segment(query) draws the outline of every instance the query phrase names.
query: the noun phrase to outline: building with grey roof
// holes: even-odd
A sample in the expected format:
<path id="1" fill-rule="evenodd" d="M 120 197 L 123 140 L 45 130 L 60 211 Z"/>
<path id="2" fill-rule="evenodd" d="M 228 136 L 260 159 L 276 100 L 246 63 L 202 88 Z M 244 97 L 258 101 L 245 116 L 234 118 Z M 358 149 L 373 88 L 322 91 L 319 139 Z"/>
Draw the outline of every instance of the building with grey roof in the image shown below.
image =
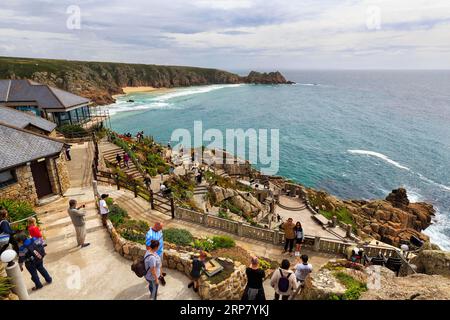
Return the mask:
<path id="1" fill-rule="evenodd" d="M 28 80 L 0 80 L 0 105 L 13 108 L 22 111 L 27 111 L 35 113 L 36 115 L 54 122 L 58 125 L 82 123 L 88 121 L 91 117 L 90 107 L 91 101 L 83 97 L 46 85 L 41 84 Z"/>
<path id="2" fill-rule="evenodd" d="M 69 178 L 66 163 L 65 149 L 66 145 L 60 141 L 38 133 L 8 124 L 0 121 L 0 198 L 6 198 L 29 201 L 37 205 L 40 200 L 49 196 L 57 194 L 63 194 L 69 186 Z"/>
<path id="3" fill-rule="evenodd" d="M 34 114 L 26 112 L 19 111 L 15 109 L 8 107 L 4 107 L 0 106 L 0 121 L 18 128 L 34 131 L 45 134 L 51 134 L 55 130 L 56 124 L 43 118 L 39 117 Z"/>

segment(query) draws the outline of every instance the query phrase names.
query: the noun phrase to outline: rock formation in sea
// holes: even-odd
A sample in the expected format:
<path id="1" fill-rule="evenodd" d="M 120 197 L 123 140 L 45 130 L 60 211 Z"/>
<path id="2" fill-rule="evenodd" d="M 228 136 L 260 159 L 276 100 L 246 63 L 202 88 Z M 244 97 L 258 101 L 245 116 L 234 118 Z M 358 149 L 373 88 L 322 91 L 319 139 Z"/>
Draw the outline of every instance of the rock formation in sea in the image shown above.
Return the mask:
<path id="1" fill-rule="evenodd" d="M 321 210 L 338 213 L 343 210 L 351 216 L 358 234 L 362 238 L 372 238 L 398 247 L 402 241 L 409 241 L 412 235 L 424 241 L 429 240 L 429 237 L 422 233 L 430 224 L 435 211 L 431 204 L 421 202 L 415 203 L 410 203 L 407 197 L 406 189 L 400 188 L 391 192 L 386 198 L 386 200 L 373 200 L 369 201 L 363 200 L 341 200 L 323 191 L 319 191 L 311 189 L 307 189 L 308 196 L 315 200 Z"/>
<path id="2" fill-rule="evenodd" d="M 43 84 L 51 85 L 88 98 L 100 105 L 114 103 L 113 95 L 123 93 L 122 87 L 149 86 L 157 88 L 165 87 L 167 88 L 200 85 L 250 83 L 261 84 L 287 84 L 292 82 L 287 81 L 280 72 L 260 73 L 253 71 L 247 76 L 242 77 L 236 74 L 216 69 L 178 66 L 162 66 L 156 65 L 74 61 L 41 59 L 9 58 L 0 58 L 0 79 L 30 79 Z"/>

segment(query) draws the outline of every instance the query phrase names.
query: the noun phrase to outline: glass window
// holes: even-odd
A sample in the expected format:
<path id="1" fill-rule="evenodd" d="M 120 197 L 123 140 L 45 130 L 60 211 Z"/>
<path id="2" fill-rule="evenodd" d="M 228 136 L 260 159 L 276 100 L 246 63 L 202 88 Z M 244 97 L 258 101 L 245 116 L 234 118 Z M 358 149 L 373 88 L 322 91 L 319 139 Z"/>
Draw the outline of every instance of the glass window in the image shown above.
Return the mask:
<path id="1" fill-rule="evenodd" d="M 17 182 L 16 173 L 15 175 L 15 170 L 6 170 L 8 171 L 4 171 L 0 172 L 0 189 L 9 185 Z"/>

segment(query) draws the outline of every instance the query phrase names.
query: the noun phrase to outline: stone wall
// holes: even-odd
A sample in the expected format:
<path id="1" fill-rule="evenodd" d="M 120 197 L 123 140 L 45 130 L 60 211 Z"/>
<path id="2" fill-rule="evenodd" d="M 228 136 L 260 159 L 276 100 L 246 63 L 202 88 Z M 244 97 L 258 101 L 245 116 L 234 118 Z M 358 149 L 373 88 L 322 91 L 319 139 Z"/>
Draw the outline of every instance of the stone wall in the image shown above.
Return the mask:
<path id="1" fill-rule="evenodd" d="M 243 293 L 247 281 L 245 272 L 246 267 L 239 262 L 234 262 L 234 270 L 228 278 L 217 284 L 212 284 L 207 281 L 207 276 L 203 274 L 200 280 L 198 293 L 202 300 L 239 300 Z M 189 252 L 180 252 L 174 249 L 175 246 L 165 242 L 165 248 L 163 258 L 163 267 L 183 272 L 188 278 L 192 267 L 192 255 L 197 251 L 193 249 Z M 125 258 L 133 261 L 144 256 L 146 249 L 144 245 L 138 244 L 127 240 L 120 236 L 108 219 L 107 228 L 113 242 L 115 251 Z"/>
<path id="2" fill-rule="evenodd" d="M 68 189 L 70 185 L 70 181 L 65 157 L 62 152 L 57 159 L 47 159 L 47 167 L 50 181 L 52 188 L 53 193 L 58 194 L 63 194 Z M 56 162 L 56 167 L 55 165 Z"/>
<path id="3" fill-rule="evenodd" d="M 33 204 L 36 204 L 38 199 L 30 166 L 26 165 L 15 168 L 17 178 L 17 182 L 0 189 L 0 197 L 5 198 L 13 199 L 23 201 L 27 201 Z"/>

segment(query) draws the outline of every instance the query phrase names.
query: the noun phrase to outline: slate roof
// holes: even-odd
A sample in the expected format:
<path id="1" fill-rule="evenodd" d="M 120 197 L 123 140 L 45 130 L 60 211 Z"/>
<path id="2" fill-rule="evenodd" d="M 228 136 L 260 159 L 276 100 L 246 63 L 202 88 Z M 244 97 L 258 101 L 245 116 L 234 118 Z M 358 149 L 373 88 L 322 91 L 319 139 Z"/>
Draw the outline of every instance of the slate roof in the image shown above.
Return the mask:
<path id="1" fill-rule="evenodd" d="M 0 122 L 0 171 L 18 166 L 37 159 L 59 154 L 62 150 L 64 146 L 64 143 L 48 137 L 29 131 L 22 129 Z"/>
<path id="2" fill-rule="evenodd" d="M 76 106 L 90 103 L 90 100 L 80 96 L 46 85 L 39 84 L 35 82 L 27 80 L 0 80 L 0 102 L 6 103 L 7 102 L 11 103 L 16 102 L 37 102 L 40 108 L 45 109 L 69 109 Z"/>
<path id="3" fill-rule="evenodd" d="M 51 132 L 56 128 L 56 124 L 43 118 L 24 112 L 19 111 L 9 107 L 0 107 L 0 121 L 10 125 L 16 127 L 24 129 L 29 125 L 31 125 L 47 132 Z"/>

